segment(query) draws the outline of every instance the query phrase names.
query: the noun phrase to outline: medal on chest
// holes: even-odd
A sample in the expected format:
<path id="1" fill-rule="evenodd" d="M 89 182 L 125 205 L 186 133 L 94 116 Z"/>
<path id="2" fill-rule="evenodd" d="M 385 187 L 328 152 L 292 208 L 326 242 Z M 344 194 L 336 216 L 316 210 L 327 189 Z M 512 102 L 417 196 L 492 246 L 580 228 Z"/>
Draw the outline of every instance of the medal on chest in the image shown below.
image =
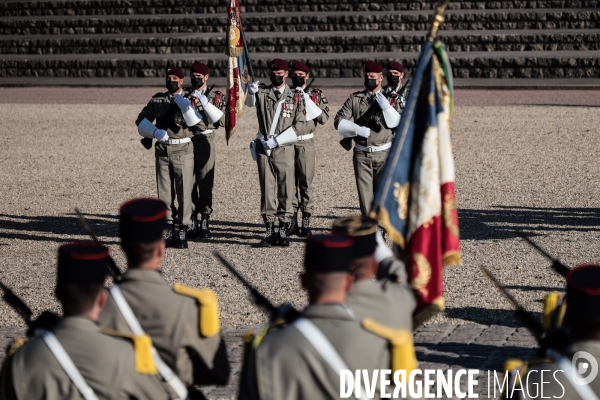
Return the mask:
<path id="1" fill-rule="evenodd" d="M 293 104 L 283 103 L 282 104 L 282 116 L 285 118 L 287 118 L 291 117 L 294 106 Z"/>

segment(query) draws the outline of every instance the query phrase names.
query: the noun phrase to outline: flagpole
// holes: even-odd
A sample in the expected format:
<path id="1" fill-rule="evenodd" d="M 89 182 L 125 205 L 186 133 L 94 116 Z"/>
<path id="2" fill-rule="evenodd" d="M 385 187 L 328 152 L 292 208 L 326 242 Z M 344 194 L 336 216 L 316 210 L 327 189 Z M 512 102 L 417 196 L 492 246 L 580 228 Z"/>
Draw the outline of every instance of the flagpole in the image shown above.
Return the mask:
<path id="1" fill-rule="evenodd" d="M 444 17 L 443 14 L 449 4 L 450 0 L 442 0 L 436 8 L 436 13 L 433 18 L 431 24 L 427 38 L 428 42 L 433 42 L 437 35 L 439 28 L 444 21 Z"/>

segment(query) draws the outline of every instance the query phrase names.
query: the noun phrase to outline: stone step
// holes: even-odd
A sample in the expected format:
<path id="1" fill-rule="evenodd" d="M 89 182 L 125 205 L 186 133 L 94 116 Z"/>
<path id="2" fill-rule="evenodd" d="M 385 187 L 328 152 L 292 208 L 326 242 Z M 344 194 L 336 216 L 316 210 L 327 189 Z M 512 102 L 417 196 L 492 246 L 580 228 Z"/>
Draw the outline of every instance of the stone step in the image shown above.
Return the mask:
<path id="1" fill-rule="evenodd" d="M 151 15 L 79 16 L 75 17 L 56 16 L 8 17 L 0 18 L 0 35 L 31 34 L 82 34 L 105 33 L 164 33 L 187 32 L 225 32 L 227 24 L 227 14 L 195 14 L 177 15 L 161 14 Z M 371 11 L 358 13 L 351 11 L 317 12 L 304 12 L 244 13 L 244 28 L 246 32 L 286 32 L 385 30 L 429 30 L 432 11 L 418 11 Z M 600 9 L 556 8 L 558 9 L 496 10 L 451 10 L 446 12 L 443 30 L 527 29 L 589 29 L 600 28 Z"/>
<path id="2" fill-rule="evenodd" d="M 20 35 L 0 36 L 0 54 L 94 54 L 117 53 L 127 54 L 217 53 L 225 49 L 225 38 L 223 32 L 211 33 L 123 34 L 55 35 Z M 247 34 L 248 45 L 251 53 L 258 52 L 296 53 L 304 52 L 319 53 L 336 52 L 340 53 L 359 52 L 403 52 L 420 51 L 427 32 L 423 31 L 342 31 L 334 32 L 307 32 L 299 36 L 297 32 L 280 32 L 274 38 L 271 32 L 251 32 Z M 449 51 L 529 51 L 552 50 L 600 50 L 600 29 L 545 29 L 547 30 L 441 31 L 439 36 L 443 41 Z"/>
<path id="3" fill-rule="evenodd" d="M 53 0 L 33 1 L 29 0 L 9 1 L 0 1 L 0 14 L 6 16 L 74 15 L 111 15 L 221 13 L 227 12 L 227 2 L 220 0 L 204 0 L 200 2 L 193 0 L 181 0 L 176 2 L 168 0 Z M 433 10 L 438 2 L 426 1 L 397 1 L 393 2 L 376 0 L 244 0 L 242 7 L 243 12 L 352 11 Z M 595 8 L 600 7 L 600 0 L 469 0 L 449 3 L 448 9 L 514 9 L 537 8 Z"/>
<path id="4" fill-rule="evenodd" d="M 25 77 L 30 76 L 55 77 L 163 77 L 166 66 L 173 63 L 187 70 L 194 61 L 202 61 L 208 64 L 211 69 L 211 75 L 217 77 L 226 76 L 228 58 L 222 53 L 197 55 L 187 53 L 183 54 L 77 54 L 55 55 L 4 55 L 0 61 L 0 77 Z M 587 51 L 473 52 L 454 52 L 450 54 L 454 76 L 461 78 L 600 78 L 600 50 Z M 419 52 L 309 53 L 270 53 L 252 53 L 252 59 L 255 76 L 265 78 L 268 74 L 268 60 L 275 58 L 297 59 L 302 60 L 310 66 L 315 77 L 325 78 L 352 77 L 362 77 L 364 60 L 375 60 L 383 63 L 390 59 L 401 59 L 408 71 L 414 70 Z"/>

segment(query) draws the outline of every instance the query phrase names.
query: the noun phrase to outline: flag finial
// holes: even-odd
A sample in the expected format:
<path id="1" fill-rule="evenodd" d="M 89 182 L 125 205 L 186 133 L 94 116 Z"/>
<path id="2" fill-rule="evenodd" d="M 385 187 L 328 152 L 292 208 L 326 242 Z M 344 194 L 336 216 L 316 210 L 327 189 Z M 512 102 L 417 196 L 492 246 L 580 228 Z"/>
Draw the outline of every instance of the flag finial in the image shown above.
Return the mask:
<path id="1" fill-rule="evenodd" d="M 443 14 L 448 5 L 451 0 L 442 0 L 436 8 L 436 12 L 432 20 L 430 28 L 427 39 L 429 42 L 433 42 L 437 35 L 439 28 L 444 21 L 444 17 Z"/>

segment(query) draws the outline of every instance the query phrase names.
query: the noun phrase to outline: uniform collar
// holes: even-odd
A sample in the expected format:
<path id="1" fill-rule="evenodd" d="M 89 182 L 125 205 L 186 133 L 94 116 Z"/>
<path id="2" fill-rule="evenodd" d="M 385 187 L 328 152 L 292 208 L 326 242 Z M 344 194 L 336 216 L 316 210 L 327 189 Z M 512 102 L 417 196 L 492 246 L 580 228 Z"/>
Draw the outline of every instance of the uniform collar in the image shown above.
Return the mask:
<path id="1" fill-rule="evenodd" d="M 302 317 L 313 319 L 332 319 L 354 321 L 354 313 L 347 305 L 343 304 L 310 304 L 304 309 L 302 313 Z"/>
<path id="2" fill-rule="evenodd" d="M 128 269 L 123 276 L 123 281 L 138 281 L 157 284 L 163 285 L 167 285 L 160 271 L 152 270 L 132 269 Z"/>
<path id="3" fill-rule="evenodd" d="M 96 332 L 100 332 L 100 328 L 97 323 L 85 317 L 75 316 L 61 318 L 56 327 L 57 330 L 70 330 Z"/>
<path id="4" fill-rule="evenodd" d="M 269 92 L 269 98 L 276 102 L 285 99 L 285 98 L 290 90 L 289 86 L 286 83 L 281 89 L 277 89 L 272 85 L 271 84 L 271 89 Z M 275 94 L 276 91 L 278 91 L 282 94 L 278 100 Z"/>
<path id="5" fill-rule="evenodd" d="M 356 282 L 354 282 L 351 289 L 350 294 L 354 294 L 365 293 L 371 292 L 379 287 L 380 283 L 377 282 L 370 279 L 366 279 Z"/>

